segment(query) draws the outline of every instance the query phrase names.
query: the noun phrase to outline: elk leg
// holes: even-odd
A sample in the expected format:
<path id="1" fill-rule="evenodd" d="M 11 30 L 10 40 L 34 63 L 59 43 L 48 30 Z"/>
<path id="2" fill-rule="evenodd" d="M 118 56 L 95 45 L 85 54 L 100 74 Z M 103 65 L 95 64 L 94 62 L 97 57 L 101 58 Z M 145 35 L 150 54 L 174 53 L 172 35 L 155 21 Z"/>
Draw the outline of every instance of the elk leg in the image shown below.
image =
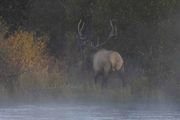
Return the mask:
<path id="1" fill-rule="evenodd" d="M 105 74 L 103 75 L 102 84 L 102 88 L 107 88 L 108 80 L 107 82 L 108 78 L 107 80 L 107 75 Z"/>
<path id="2" fill-rule="evenodd" d="M 125 78 L 123 74 L 123 73 L 120 72 L 119 75 L 122 81 L 123 88 L 124 86 L 125 88 L 126 84 Z"/>
<path id="3" fill-rule="evenodd" d="M 99 72 L 95 73 L 94 81 L 96 85 L 97 84 L 97 80 L 100 75 L 100 73 Z"/>

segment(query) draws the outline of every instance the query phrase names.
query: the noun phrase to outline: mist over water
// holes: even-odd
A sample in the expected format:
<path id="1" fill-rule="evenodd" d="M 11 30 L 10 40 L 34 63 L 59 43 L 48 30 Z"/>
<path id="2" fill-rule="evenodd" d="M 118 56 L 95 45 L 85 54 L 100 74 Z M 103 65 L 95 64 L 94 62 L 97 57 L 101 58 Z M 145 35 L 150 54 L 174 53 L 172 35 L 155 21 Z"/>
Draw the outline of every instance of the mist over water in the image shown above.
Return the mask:
<path id="1" fill-rule="evenodd" d="M 142 1 L 125 0 L 117 1 L 107 0 L 107 2 L 100 0 L 93 2 L 81 0 L 60 0 L 52 2 L 48 0 L 28 0 L 25 2 L 18 0 L 0 3 L 0 120 L 180 120 L 180 77 L 179 73 L 180 69 L 180 17 L 179 13 L 180 3 L 178 0 L 163 0 L 159 1 L 154 0 Z M 93 52 L 96 51 L 91 48 L 94 42 L 100 43 L 105 41 L 111 26 L 108 19 L 111 19 L 118 33 L 117 36 L 108 41 L 102 48 L 119 52 L 122 56 L 124 61 L 124 74 L 127 84 L 124 88 L 122 85 L 122 81 L 116 73 L 110 75 L 108 79 L 108 87 L 104 89 L 101 88 L 101 77 L 95 86 L 94 81 L 94 75 L 92 67 Z M 77 27 L 81 19 L 84 22 L 83 37 L 82 41 L 78 38 Z"/>
<path id="2" fill-rule="evenodd" d="M 50 103 L 35 103 L 25 104 L 6 106 L 0 107 L 0 120 L 179 120 L 180 118 L 180 110 L 179 106 L 170 104 L 123 104 L 105 103 L 73 102 L 52 103 L 48 102 Z"/>

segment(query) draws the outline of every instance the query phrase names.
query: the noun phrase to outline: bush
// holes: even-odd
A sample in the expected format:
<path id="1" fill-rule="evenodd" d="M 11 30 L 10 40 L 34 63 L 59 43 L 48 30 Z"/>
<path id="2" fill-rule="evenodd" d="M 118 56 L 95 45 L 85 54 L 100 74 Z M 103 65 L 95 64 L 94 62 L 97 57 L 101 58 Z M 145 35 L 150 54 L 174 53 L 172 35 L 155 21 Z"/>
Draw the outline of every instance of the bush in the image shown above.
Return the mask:
<path id="1" fill-rule="evenodd" d="M 46 43 L 47 39 L 46 36 L 40 37 L 36 37 L 34 32 L 28 32 L 20 30 L 17 30 L 13 35 L 8 38 L 5 42 L 1 43 L 4 46 L 0 47 L 7 51 L 7 54 L 9 59 L 8 60 L 9 63 L 13 65 L 22 70 L 28 70 L 36 68 L 37 69 L 38 67 L 38 69 L 42 67 L 44 62 L 46 58 Z"/>

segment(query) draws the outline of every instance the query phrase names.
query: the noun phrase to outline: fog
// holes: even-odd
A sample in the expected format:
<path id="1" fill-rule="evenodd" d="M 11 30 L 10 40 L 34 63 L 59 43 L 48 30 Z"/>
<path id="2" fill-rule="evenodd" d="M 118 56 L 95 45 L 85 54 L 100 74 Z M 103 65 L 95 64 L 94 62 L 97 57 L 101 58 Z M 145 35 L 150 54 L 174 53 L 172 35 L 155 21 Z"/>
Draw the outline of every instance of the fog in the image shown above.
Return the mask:
<path id="1" fill-rule="evenodd" d="M 142 0 L 138 1 L 132 0 L 118 0 L 114 1 L 110 0 L 52 0 L 28 0 L 24 1 L 20 0 L 5 0 L 0 2 L 0 120 L 62 120 L 176 120 L 180 119 L 180 77 L 179 73 L 180 69 L 180 17 L 179 12 L 180 4 L 180 0 Z M 92 66 L 93 56 L 101 48 L 115 51 L 121 55 L 124 61 L 123 70 L 115 72 L 109 71 L 107 86 L 102 87 L 103 79 L 102 75 L 95 85 L 95 74 Z M 126 81 L 126 85 L 122 86 L 122 79 L 118 76 L 121 71 Z M 103 62 L 102 66 L 112 66 L 108 68 L 116 67 L 111 64 L 104 64 Z M 102 61 L 109 61 L 104 56 Z M 102 46 L 96 47 L 103 42 Z"/>

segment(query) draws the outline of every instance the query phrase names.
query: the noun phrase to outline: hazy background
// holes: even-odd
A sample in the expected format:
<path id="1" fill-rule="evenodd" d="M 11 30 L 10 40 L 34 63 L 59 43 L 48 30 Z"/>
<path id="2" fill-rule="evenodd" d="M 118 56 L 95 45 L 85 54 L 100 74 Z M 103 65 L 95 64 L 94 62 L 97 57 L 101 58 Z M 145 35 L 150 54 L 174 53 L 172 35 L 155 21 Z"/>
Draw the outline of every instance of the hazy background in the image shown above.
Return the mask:
<path id="1" fill-rule="evenodd" d="M 89 100 L 110 100 L 114 102 L 136 102 L 140 101 L 153 102 L 157 101 L 162 102 L 178 102 L 180 99 L 180 77 L 179 73 L 180 69 L 180 19 L 180 0 L 109 0 L 34 0 L 1 0 L 0 3 L 0 100 L 5 101 L 9 100 L 16 101 L 23 100 L 27 101 L 38 100 L 78 100 L 82 98 Z M 109 41 L 102 47 L 108 49 L 116 50 L 121 54 L 125 62 L 125 76 L 127 80 L 127 86 L 123 88 L 121 82 L 116 75 L 112 75 L 109 80 L 109 86 L 105 89 L 101 89 L 101 84 L 94 85 L 92 68 L 88 58 L 89 55 L 88 46 L 84 48 L 86 60 L 82 61 L 80 51 L 83 47 L 79 45 L 77 31 L 77 24 L 81 18 L 85 23 L 85 29 L 82 31 L 88 40 L 96 41 L 98 39 L 102 41 L 107 38 L 110 30 L 109 20 L 111 19 L 117 26 L 118 31 L 118 36 Z"/>

